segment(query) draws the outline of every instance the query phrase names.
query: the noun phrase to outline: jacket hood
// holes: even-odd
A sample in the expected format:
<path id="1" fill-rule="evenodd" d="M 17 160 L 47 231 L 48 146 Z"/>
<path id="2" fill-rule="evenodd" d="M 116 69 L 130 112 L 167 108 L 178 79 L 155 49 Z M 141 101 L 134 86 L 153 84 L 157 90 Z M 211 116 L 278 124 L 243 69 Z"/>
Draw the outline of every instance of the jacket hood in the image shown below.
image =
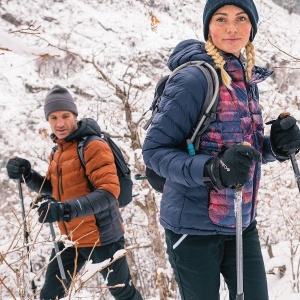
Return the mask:
<path id="1" fill-rule="evenodd" d="M 176 46 L 174 50 L 169 59 L 167 64 L 170 70 L 172 71 L 178 67 L 179 66 L 189 61 L 203 60 L 208 62 L 213 65 L 213 61 L 212 59 L 206 52 L 204 43 L 194 39 L 190 39 L 181 42 Z"/>
<path id="2" fill-rule="evenodd" d="M 73 140 L 78 140 L 81 138 L 94 135 L 101 136 L 101 131 L 100 127 L 96 121 L 90 118 L 85 118 L 77 122 L 78 126 L 78 128 L 71 134 L 67 137 L 66 136 L 65 141 L 69 142 Z"/>

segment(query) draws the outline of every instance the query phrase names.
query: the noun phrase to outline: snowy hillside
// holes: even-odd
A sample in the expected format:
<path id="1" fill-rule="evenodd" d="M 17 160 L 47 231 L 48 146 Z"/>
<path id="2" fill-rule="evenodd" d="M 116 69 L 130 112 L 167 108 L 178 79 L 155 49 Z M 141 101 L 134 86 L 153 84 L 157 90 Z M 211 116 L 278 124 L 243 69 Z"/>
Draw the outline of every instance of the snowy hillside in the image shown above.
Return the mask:
<path id="1" fill-rule="evenodd" d="M 15 182 L 8 179 L 5 166 L 9 157 L 16 155 L 29 159 L 35 170 L 44 173 L 47 169 L 48 157 L 52 144 L 49 138 L 50 128 L 44 117 L 43 103 L 46 92 L 56 83 L 66 87 L 73 93 L 79 109 L 79 117 L 95 117 L 102 129 L 111 133 L 128 157 L 133 175 L 143 171 L 141 148 L 145 133 L 142 127 L 147 118 L 141 118 L 151 103 L 155 84 L 160 77 L 168 73 L 166 63 L 168 56 L 177 43 L 185 39 L 193 38 L 202 40 L 202 12 L 205 1 L 179 0 L 142 1 L 84 0 L 76 1 L 14 0 L 1 2 L 0 13 L 0 158 L 0 221 L 1 227 L 0 240 L 0 279 L 7 287 L 0 287 L 0 298 L 9 299 L 9 287 L 17 299 L 30 299 L 18 295 L 21 289 L 30 293 L 26 247 L 19 250 L 23 242 L 22 219 L 18 188 Z M 300 299 L 300 271 L 299 256 L 300 225 L 299 214 L 300 208 L 299 195 L 290 162 L 280 164 L 276 162 L 263 167 L 258 218 L 270 289 L 270 300 Z M 300 16 L 289 13 L 269 0 L 255 0 L 260 16 L 259 30 L 255 40 L 257 65 L 274 69 L 274 75 L 265 82 L 259 85 L 265 121 L 275 118 L 283 111 L 289 111 L 300 121 Z M 128 245 L 141 245 L 128 255 L 137 285 L 146 299 L 158 299 L 157 270 L 161 268 L 153 244 L 153 235 L 149 229 L 151 224 L 146 200 L 153 196 L 158 208 L 160 196 L 152 192 L 146 183 L 135 181 L 134 186 L 136 196 L 134 201 L 122 211 L 127 230 L 126 235 Z M 36 243 L 31 249 L 31 259 L 34 265 L 35 280 L 40 288 L 44 276 L 42 268 L 46 265 L 52 244 L 49 240 L 49 228 L 38 224 L 35 212 L 29 210 L 29 205 L 34 195 L 24 188 L 27 221 L 30 227 L 30 239 Z M 75 295 L 73 299 L 100 299 L 99 292 L 88 290 Z M 24 284 L 19 282 L 20 276 L 10 267 L 22 269 L 28 279 Z M 172 284 L 172 273 L 167 263 L 164 270 L 176 297 L 176 290 Z M 157 238 L 163 242 L 162 229 L 158 226 Z M 227 299 L 226 289 L 222 286 L 221 299 Z M 95 278 L 91 285 L 98 286 L 100 278 Z M 102 299 L 109 299 L 108 293 L 103 292 Z M 20 257 L 26 257 L 21 265 Z"/>

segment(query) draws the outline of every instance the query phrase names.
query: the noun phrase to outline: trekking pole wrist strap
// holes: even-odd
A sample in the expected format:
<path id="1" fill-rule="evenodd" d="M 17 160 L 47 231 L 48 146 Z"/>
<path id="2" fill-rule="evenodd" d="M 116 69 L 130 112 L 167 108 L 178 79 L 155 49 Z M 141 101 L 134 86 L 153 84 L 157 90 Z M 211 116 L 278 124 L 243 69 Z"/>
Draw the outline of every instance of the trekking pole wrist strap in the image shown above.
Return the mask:
<path id="1" fill-rule="evenodd" d="M 71 205 L 67 203 L 65 203 L 64 206 L 64 208 L 63 221 L 68 222 L 70 222 L 72 218 L 71 215 Z"/>

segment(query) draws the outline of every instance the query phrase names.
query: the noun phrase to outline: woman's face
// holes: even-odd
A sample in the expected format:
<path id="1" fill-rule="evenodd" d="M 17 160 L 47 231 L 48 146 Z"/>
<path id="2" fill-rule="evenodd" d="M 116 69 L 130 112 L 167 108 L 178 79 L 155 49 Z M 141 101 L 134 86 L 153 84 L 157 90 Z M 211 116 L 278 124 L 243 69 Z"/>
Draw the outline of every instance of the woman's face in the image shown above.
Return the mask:
<path id="1" fill-rule="evenodd" d="M 233 5 L 225 5 L 216 11 L 212 17 L 209 26 L 209 34 L 211 37 L 213 44 L 219 49 L 225 52 L 230 53 L 238 57 L 239 57 L 241 50 L 249 41 L 250 36 L 252 27 L 250 20 L 248 16 L 243 9 Z"/>

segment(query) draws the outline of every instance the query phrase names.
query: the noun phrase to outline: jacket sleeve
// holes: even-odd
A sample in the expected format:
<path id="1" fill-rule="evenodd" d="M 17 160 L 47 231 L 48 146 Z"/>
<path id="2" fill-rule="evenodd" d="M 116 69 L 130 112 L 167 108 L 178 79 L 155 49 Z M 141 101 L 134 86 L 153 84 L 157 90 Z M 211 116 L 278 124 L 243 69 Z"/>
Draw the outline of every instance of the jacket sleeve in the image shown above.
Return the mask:
<path id="1" fill-rule="evenodd" d="M 204 185 L 203 180 L 203 173 L 205 162 L 213 156 L 202 154 L 198 154 L 191 157 L 186 150 L 186 140 L 189 135 L 198 122 L 200 113 L 207 91 L 207 82 L 204 75 L 198 68 L 192 67 L 187 67 L 179 72 L 171 78 L 165 90 L 164 95 L 160 104 L 158 113 L 154 117 L 152 125 L 148 131 L 144 142 L 142 152 L 145 163 L 148 167 L 167 179 L 189 187 Z"/>
<path id="2" fill-rule="evenodd" d="M 76 199 L 72 199 L 65 202 L 70 205 L 71 209 L 71 218 L 83 217 L 86 216 L 96 214 L 102 211 L 106 210 L 110 207 L 116 205 L 116 198 L 110 193 L 104 190 L 95 190 L 87 195 Z"/>
<path id="3" fill-rule="evenodd" d="M 271 149 L 270 142 L 270 137 L 268 136 L 264 136 L 263 146 L 262 157 L 262 163 L 265 164 L 271 162 L 276 161 L 276 159 Z"/>
<path id="4" fill-rule="evenodd" d="M 41 175 L 34 170 L 31 170 L 31 172 L 26 182 L 27 186 L 32 190 L 37 193 L 40 193 L 46 195 L 52 195 L 52 186 L 50 181 L 46 179 L 45 181 L 45 177 Z"/>
<path id="5" fill-rule="evenodd" d="M 93 140 L 84 148 L 84 157 L 86 165 L 86 174 L 93 185 L 95 190 L 85 196 L 80 197 L 75 199 L 71 199 L 66 201 L 71 207 L 71 217 L 73 218 L 86 216 L 98 213 L 107 209 L 111 206 L 116 205 L 120 190 L 119 181 L 112 151 L 106 142 L 97 140 Z"/>

